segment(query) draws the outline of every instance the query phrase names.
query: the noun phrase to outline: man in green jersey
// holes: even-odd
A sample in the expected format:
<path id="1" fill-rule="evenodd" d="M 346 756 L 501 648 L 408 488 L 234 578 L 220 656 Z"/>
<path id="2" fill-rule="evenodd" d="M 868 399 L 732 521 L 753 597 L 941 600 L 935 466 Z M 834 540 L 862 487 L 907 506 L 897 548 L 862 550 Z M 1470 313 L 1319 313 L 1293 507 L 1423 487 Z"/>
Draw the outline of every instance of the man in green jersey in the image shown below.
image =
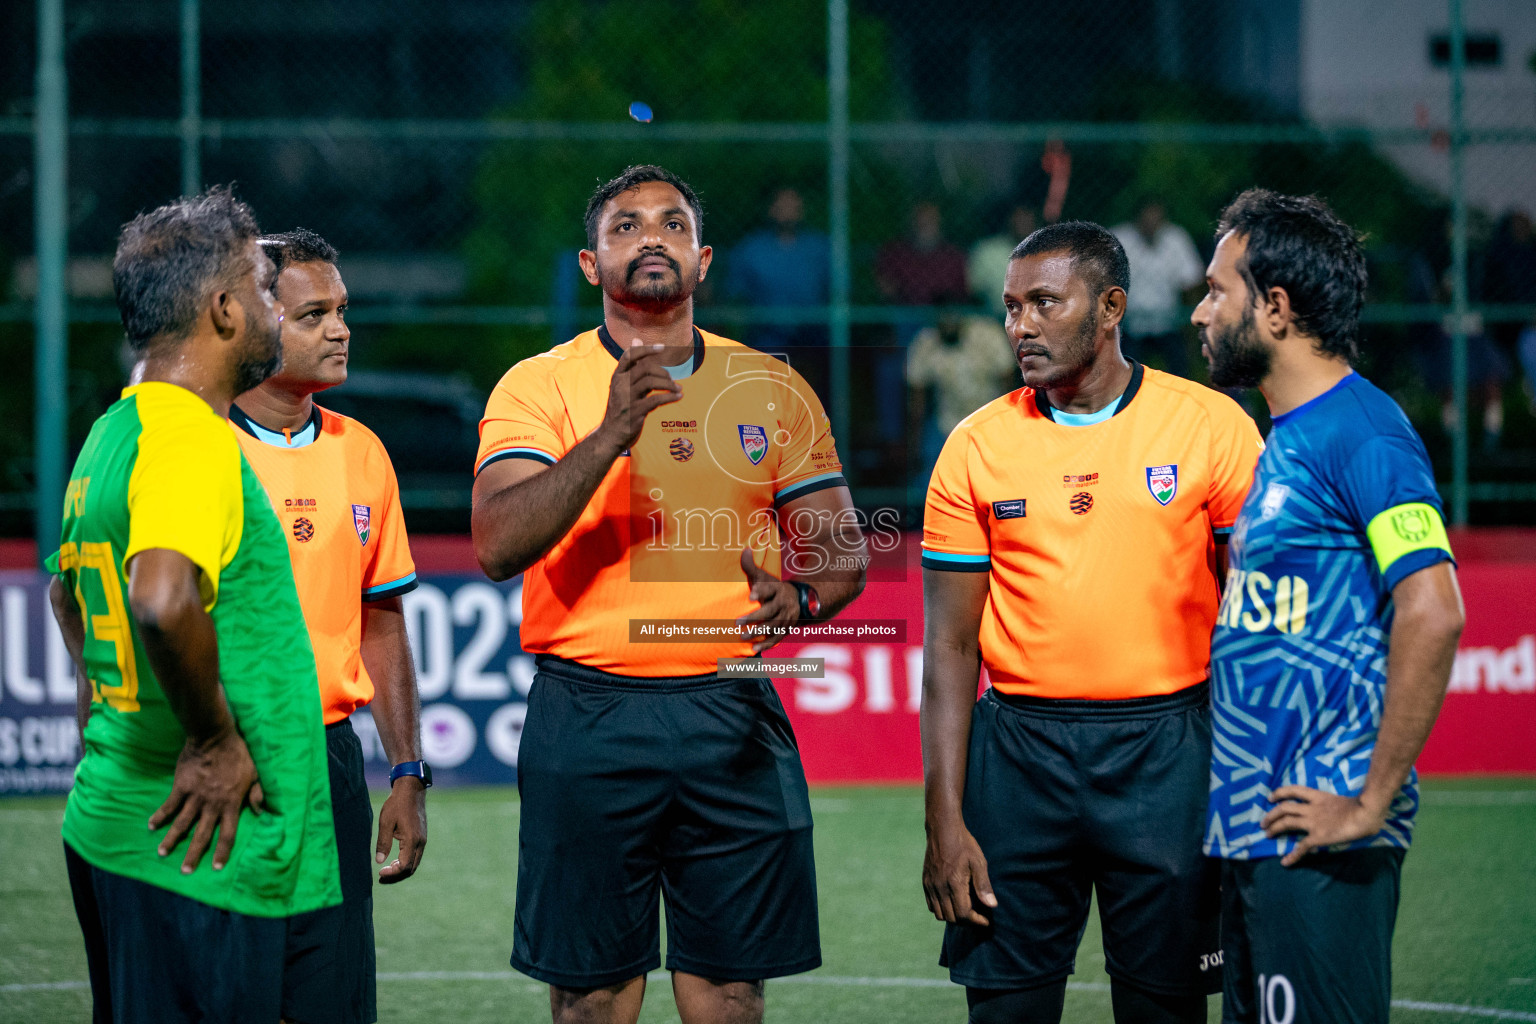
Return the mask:
<path id="1" fill-rule="evenodd" d="M 140 358 L 133 385 L 96 422 L 75 465 L 66 493 L 60 549 L 49 558 L 52 604 L 77 670 L 84 749 L 62 828 L 71 887 L 86 946 L 97 1022 L 277 1021 L 282 990 L 285 918 L 341 901 L 315 664 L 279 522 L 225 421 L 232 399 L 273 373 L 282 359 L 273 265 L 257 244 L 258 230 L 250 209 L 222 188 L 142 214 L 124 227 L 114 261 L 114 287 L 128 342 Z"/>

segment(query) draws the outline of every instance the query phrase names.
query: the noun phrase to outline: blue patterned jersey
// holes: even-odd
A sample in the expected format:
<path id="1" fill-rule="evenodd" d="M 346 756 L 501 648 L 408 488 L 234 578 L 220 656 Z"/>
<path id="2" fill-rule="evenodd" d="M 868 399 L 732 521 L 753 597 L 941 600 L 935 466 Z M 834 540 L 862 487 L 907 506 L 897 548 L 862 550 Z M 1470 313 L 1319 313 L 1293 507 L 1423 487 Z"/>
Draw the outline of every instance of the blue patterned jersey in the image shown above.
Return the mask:
<path id="1" fill-rule="evenodd" d="M 1285 855 L 1296 843 L 1293 837 L 1268 838 L 1260 826 L 1273 789 L 1294 783 L 1341 795 L 1358 795 L 1363 788 L 1381 718 L 1393 608 L 1390 592 L 1406 575 L 1451 558 L 1432 472 L 1424 446 L 1394 401 L 1353 372 L 1324 394 L 1276 418 L 1230 542 L 1228 575 L 1213 637 L 1213 761 L 1205 853 L 1225 858 L 1243 859 Z M 1416 776 L 1411 773 L 1379 834 L 1336 849 L 1377 845 L 1407 847 L 1418 802 Z"/>

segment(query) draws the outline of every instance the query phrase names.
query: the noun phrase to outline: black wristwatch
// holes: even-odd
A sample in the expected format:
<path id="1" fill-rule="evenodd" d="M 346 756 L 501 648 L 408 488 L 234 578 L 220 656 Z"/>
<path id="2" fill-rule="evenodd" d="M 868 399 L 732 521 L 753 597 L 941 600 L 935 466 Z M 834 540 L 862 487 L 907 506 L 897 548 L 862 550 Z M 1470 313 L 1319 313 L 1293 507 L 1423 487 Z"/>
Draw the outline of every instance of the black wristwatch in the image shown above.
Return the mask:
<path id="1" fill-rule="evenodd" d="M 429 765 L 423 760 L 403 762 L 392 767 L 389 774 L 389 780 L 391 787 L 397 779 L 407 776 L 412 776 L 420 778 L 424 788 L 430 788 L 432 784 L 432 773 Z"/>
<path id="2" fill-rule="evenodd" d="M 821 612 L 821 603 L 818 593 L 811 585 L 798 581 L 788 581 L 797 589 L 799 601 L 800 619 L 809 621 L 817 619 Z"/>

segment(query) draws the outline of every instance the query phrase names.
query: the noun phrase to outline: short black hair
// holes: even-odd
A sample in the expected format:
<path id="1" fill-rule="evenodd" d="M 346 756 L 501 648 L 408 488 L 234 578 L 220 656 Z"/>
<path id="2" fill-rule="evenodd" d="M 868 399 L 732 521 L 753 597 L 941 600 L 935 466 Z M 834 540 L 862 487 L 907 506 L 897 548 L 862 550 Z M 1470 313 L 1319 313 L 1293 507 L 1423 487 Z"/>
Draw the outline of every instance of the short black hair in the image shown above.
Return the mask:
<path id="1" fill-rule="evenodd" d="M 1230 233 L 1246 240 L 1246 253 L 1237 265 L 1254 299 L 1276 286 L 1286 290 L 1297 329 L 1313 338 L 1320 352 L 1353 361 L 1358 359 L 1357 329 L 1367 283 L 1367 267 L 1358 234 L 1335 214 L 1323 200 L 1314 196 L 1292 196 L 1254 187 L 1243 192 L 1222 211 L 1216 232 L 1217 241 Z"/>
<path id="2" fill-rule="evenodd" d="M 1124 248 L 1115 235 L 1100 225 L 1085 221 L 1067 221 L 1040 228 L 1018 244 L 1009 258 L 1015 260 L 1035 255 L 1064 252 L 1072 257 L 1075 271 L 1086 279 L 1090 293 L 1095 298 L 1112 286 L 1128 291 L 1130 286 L 1129 264 Z"/>
<path id="3" fill-rule="evenodd" d="M 113 287 L 128 343 L 137 354 L 145 351 L 155 339 L 172 340 L 186 337 L 194 328 L 201 304 L 215 284 L 233 284 L 249 267 L 246 255 L 247 244 L 260 234 L 252 209 L 234 196 L 231 186 L 215 186 L 196 196 L 184 197 L 135 217 L 122 228 L 113 261 Z"/>
<path id="4" fill-rule="evenodd" d="M 596 248 L 598 227 L 603 208 L 613 198 L 642 184 L 650 182 L 663 182 L 676 188 L 691 209 L 695 218 L 697 238 L 701 243 L 704 213 L 701 201 L 691 186 L 673 173 L 657 165 L 633 165 L 626 168 L 620 175 L 601 185 L 595 190 L 587 204 L 584 220 L 588 248 Z"/>
<path id="5" fill-rule="evenodd" d="M 279 275 L 285 267 L 291 264 L 322 262 L 335 266 L 339 258 L 339 252 L 320 235 L 306 228 L 299 227 L 290 231 L 261 237 L 258 242 L 274 264 Z"/>

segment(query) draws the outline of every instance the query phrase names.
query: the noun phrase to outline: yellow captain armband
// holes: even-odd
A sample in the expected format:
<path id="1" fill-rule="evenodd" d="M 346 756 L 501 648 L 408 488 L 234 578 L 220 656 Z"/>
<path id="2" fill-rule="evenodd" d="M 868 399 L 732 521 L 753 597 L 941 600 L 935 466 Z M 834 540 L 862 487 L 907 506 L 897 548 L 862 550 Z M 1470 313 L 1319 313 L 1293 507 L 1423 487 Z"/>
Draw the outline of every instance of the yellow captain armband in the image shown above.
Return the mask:
<path id="1" fill-rule="evenodd" d="M 1441 515 L 1435 507 L 1426 503 L 1405 503 L 1388 509 L 1375 516 L 1367 526 L 1367 536 L 1376 557 L 1379 570 L 1384 574 L 1390 566 L 1403 556 L 1421 550 L 1439 549 L 1451 554 L 1447 535 Z"/>

